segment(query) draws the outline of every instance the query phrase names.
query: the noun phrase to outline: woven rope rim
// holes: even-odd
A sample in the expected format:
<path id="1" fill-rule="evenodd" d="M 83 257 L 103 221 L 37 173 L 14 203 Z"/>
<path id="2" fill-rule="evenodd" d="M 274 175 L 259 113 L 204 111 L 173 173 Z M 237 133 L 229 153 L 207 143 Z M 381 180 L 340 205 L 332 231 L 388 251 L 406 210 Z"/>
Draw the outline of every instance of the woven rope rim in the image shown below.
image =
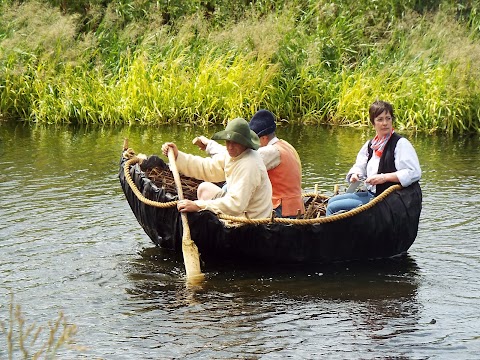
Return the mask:
<path id="1" fill-rule="evenodd" d="M 383 200 L 394 191 L 402 189 L 401 185 L 397 184 L 391 186 L 379 195 L 366 204 L 346 212 L 326 217 L 309 219 L 298 219 L 280 218 L 273 216 L 268 218 L 252 219 L 245 217 L 238 217 L 221 214 L 216 215 L 220 219 L 238 223 L 254 224 L 255 225 L 275 223 L 301 225 L 305 225 L 327 223 L 351 217 L 356 215 L 371 208 Z M 161 208 L 175 207 L 178 201 L 162 202 L 153 201 L 143 196 L 133 181 L 130 174 L 130 166 L 134 165 L 140 162 L 140 158 L 136 157 L 133 157 L 124 163 L 124 172 L 125 178 L 130 187 L 139 200 L 144 203 L 151 206 Z M 305 197 L 312 197 L 318 195 L 314 193 L 301 194 Z"/>

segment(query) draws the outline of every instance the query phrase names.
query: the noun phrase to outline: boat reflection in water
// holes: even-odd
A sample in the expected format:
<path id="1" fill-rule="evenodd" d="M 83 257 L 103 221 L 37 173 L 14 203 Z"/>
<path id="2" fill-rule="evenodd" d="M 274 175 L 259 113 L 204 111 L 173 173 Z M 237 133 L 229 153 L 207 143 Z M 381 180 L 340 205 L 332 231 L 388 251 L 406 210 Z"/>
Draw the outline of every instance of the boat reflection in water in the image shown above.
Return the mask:
<path id="1" fill-rule="evenodd" d="M 317 347 L 310 343 L 313 337 L 334 340 L 329 330 L 342 333 L 342 338 L 349 337 L 353 339 L 351 344 L 331 344 L 330 347 L 353 347 L 367 338 L 388 340 L 400 332 L 410 333 L 422 326 L 417 293 L 419 270 L 413 258 L 407 255 L 388 259 L 321 265 L 289 265 L 273 269 L 269 266 L 239 266 L 234 269 L 227 266 L 216 266 L 206 273 L 206 280 L 197 288 L 188 288 L 182 279 L 183 265 L 180 259 L 169 251 L 156 247 L 142 249 L 138 257 L 125 268 L 126 276 L 130 283 L 127 292 L 135 305 L 135 312 L 149 312 L 152 319 L 162 318 L 158 332 L 167 331 L 170 339 L 185 333 L 185 329 L 174 329 L 182 324 L 197 334 L 206 328 L 210 337 L 231 341 L 237 352 L 244 352 L 261 338 L 266 342 L 275 342 L 279 347 L 292 345 L 284 339 L 285 331 L 299 342 L 304 342 L 305 346 L 294 351 L 300 356 L 305 350 L 307 358 Z M 165 320 L 175 328 L 166 329 Z M 245 339 L 243 345 L 236 342 L 239 338 Z M 322 348 L 328 353 L 327 348 L 324 343 Z"/>
<path id="2" fill-rule="evenodd" d="M 208 297 L 212 294 L 222 294 L 253 301 L 263 301 L 273 297 L 301 300 L 354 301 L 381 301 L 391 299 L 404 299 L 413 298 L 416 294 L 417 286 L 418 268 L 413 258 L 407 255 L 390 258 L 358 262 L 346 262 L 329 264 L 285 265 L 273 269 L 270 265 L 264 266 L 238 265 L 234 268 L 223 265 L 214 266 L 206 274 L 205 282 L 192 290 L 198 298 Z M 176 292 L 183 292 L 185 288 L 183 277 L 183 266 L 181 257 L 157 246 L 141 250 L 138 258 L 127 266 L 127 274 L 132 286 L 128 291 L 132 294 L 150 300 L 171 296 Z"/>

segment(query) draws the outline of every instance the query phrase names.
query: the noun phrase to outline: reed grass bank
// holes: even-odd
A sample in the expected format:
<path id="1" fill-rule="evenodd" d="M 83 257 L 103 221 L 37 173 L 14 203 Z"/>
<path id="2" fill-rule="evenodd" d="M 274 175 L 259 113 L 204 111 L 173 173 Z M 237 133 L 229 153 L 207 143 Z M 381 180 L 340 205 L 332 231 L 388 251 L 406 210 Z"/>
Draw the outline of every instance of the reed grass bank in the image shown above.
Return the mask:
<path id="1" fill-rule="evenodd" d="M 0 115 L 40 123 L 137 124 L 192 123 L 204 125 L 224 122 L 236 116 L 250 117 L 258 108 L 269 108 L 280 118 L 296 123 L 359 126 L 368 125 L 367 108 L 377 98 L 393 102 L 397 113 L 396 128 L 421 131 L 459 133 L 480 131 L 480 1 L 353 0 L 319 1 L 279 1 L 269 0 L 247 1 L 151 1 L 137 0 L 100 1 L 22 1 L 4 0 L 0 6 Z"/>

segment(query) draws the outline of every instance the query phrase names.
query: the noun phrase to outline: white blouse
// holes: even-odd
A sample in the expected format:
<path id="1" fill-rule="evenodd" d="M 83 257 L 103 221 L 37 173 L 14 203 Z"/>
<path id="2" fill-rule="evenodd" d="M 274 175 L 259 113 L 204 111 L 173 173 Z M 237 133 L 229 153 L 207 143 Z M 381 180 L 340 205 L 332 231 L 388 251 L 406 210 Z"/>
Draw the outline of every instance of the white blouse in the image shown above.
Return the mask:
<path id="1" fill-rule="evenodd" d="M 406 138 L 402 137 L 397 142 L 394 153 L 395 160 L 396 174 L 402 187 L 406 187 L 421 179 L 421 170 L 417 154 L 413 146 Z M 362 177 L 366 178 L 370 176 L 378 173 L 380 158 L 373 152 L 371 159 L 367 163 L 368 155 L 368 145 L 369 141 L 367 141 L 360 150 L 357 156 L 356 161 L 352 168 L 349 171 L 346 177 L 347 182 L 349 182 L 351 175 L 355 173 Z M 366 183 L 367 189 L 375 193 L 376 191 L 376 186 L 367 184 Z"/>

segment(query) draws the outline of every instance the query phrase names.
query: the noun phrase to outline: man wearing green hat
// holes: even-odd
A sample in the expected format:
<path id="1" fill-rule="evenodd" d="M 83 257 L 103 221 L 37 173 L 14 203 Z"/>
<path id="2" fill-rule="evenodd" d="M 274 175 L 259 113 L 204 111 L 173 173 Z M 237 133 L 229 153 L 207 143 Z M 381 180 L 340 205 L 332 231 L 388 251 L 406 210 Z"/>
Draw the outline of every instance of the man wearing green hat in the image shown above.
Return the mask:
<path id="1" fill-rule="evenodd" d="M 180 212 L 194 212 L 204 210 L 235 216 L 244 216 L 245 212 L 251 218 L 266 218 L 271 216 L 272 208 L 272 189 L 266 168 L 261 157 L 256 151 L 260 146 L 258 136 L 250 129 L 246 120 L 242 118 L 236 118 L 228 123 L 225 130 L 215 133 L 211 139 L 218 140 L 225 140 L 227 151 L 214 157 L 201 157 L 179 151 L 174 143 L 168 142 L 162 145 L 162 153 L 167 157 L 169 148 L 173 149 L 176 160 L 176 164 L 179 172 L 186 176 L 204 180 L 197 189 L 198 200 L 193 201 L 184 199 L 178 202 L 177 207 Z M 224 191 L 213 182 L 227 181 L 228 192 Z"/>

